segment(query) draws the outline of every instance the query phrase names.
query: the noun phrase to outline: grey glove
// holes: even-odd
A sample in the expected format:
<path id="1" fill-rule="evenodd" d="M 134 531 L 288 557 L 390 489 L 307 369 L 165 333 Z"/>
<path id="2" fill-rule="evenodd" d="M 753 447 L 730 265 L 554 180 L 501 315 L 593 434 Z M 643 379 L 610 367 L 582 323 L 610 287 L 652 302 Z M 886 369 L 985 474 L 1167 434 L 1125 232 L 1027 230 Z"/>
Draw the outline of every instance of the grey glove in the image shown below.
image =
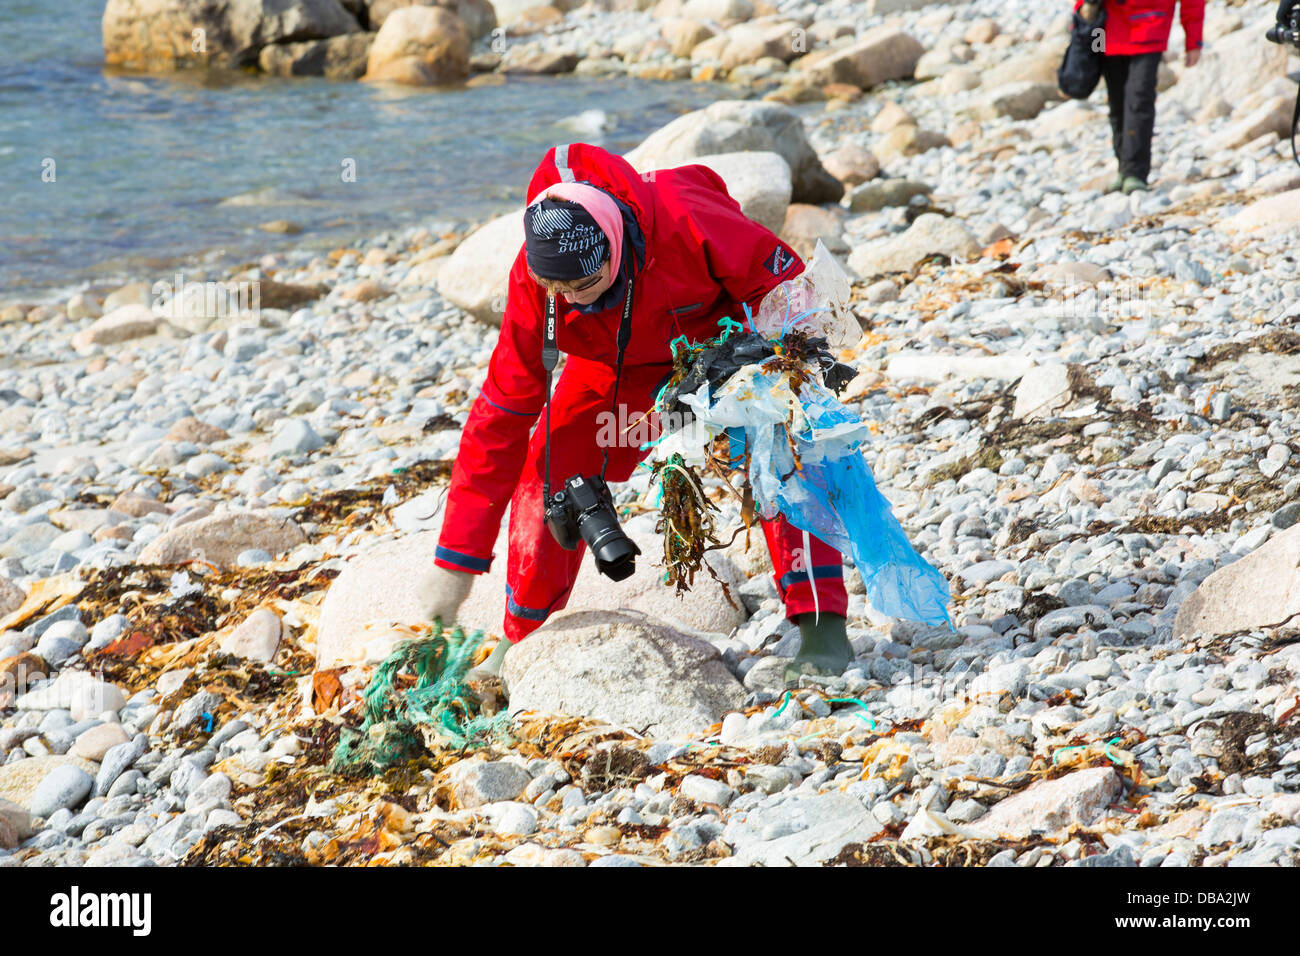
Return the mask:
<path id="1" fill-rule="evenodd" d="M 434 565 L 421 574 L 414 587 L 415 597 L 424 620 L 431 621 L 438 619 L 446 626 L 454 624 L 460 607 L 469 593 L 475 576 L 466 572 L 454 571 Z"/>

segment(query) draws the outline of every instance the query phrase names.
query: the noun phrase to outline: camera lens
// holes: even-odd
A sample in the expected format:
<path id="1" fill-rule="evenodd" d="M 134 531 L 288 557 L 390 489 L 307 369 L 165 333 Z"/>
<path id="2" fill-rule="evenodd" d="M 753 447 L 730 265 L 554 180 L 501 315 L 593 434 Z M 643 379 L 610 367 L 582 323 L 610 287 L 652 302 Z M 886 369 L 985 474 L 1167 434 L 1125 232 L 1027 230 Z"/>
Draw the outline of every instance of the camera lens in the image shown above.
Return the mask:
<path id="1" fill-rule="evenodd" d="M 598 570 L 615 581 L 622 581 L 635 571 L 634 557 L 640 553 L 640 549 L 622 530 L 613 514 L 603 509 L 583 514 L 579 521 L 579 530 L 591 551 Z"/>
<path id="2" fill-rule="evenodd" d="M 639 548 L 620 530 L 596 547 L 591 550 L 599 571 L 615 581 L 621 581 L 632 575 L 635 570 L 635 556 L 640 553 Z"/>

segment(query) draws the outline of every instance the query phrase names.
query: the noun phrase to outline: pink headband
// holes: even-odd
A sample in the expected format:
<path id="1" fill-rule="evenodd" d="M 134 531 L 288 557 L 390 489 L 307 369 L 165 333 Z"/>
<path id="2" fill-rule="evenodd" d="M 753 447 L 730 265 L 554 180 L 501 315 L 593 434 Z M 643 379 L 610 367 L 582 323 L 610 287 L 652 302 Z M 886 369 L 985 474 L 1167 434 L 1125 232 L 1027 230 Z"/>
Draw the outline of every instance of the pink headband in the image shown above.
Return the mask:
<path id="1" fill-rule="evenodd" d="M 615 276 L 620 265 L 623 233 L 623 222 L 621 213 L 616 203 L 605 191 L 587 184 L 572 182 L 559 182 L 546 187 L 528 204 L 530 206 L 548 197 L 576 202 L 583 206 L 604 232 L 610 244 L 611 276 Z"/>

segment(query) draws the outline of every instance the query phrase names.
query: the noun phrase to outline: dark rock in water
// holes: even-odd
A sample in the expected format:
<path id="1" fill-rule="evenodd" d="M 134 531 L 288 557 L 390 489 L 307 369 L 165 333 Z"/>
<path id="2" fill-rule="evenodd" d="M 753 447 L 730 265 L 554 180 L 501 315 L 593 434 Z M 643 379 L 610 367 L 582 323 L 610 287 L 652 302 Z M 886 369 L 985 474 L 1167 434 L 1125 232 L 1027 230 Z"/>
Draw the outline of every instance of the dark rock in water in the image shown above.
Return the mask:
<path id="1" fill-rule="evenodd" d="M 263 0 L 229 0 L 220 4 L 192 4 L 177 0 L 108 0 L 102 19 L 102 32 L 106 65 L 165 72 L 186 67 L 237 67 L 256 63 L 261 49 L 272 44 L 320 39 L 359 32 L 357 20 L 336 0 L 297 0 L 292 4 L 273 4 Z M 192 43 L 194 36 L 202 36 L 203 43 Z"/>
<path id="2" fill-rule="evenodd" d="M 535 49 L 529 50 L 524 47 L 511 48 L 503 59 L 501 65 L 501 70 L 506 73 L 539 74 L 559 74 L 572 72 L 581 58 L 573 51 L 556 51 Z M 523 52 L 512 55 L 516 49 Z"/>
<path id="3" fill-rule="evenodd" d="M 299 43 L 276 44 L 262 48 L 258 62 L 261 69 L 268 74 L 283 76 L 316 76 L 334 80 L 357 80 L 364 74 L 371 45 L 374 39 L 374 33 L 353 33 L 330 38 Z"/>

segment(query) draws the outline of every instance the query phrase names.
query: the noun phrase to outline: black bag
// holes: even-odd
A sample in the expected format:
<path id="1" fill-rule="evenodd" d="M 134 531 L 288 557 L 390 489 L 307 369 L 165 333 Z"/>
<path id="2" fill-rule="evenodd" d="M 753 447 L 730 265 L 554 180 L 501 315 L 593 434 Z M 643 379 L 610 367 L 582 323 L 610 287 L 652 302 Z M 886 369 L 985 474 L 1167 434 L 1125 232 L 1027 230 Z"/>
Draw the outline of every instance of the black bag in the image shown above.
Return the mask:
<path id="1" fill-rule="evenodd" d="M 662 399 L 662 408 L 679 416 L 690 412 L 690 408 L 680 401 L 680 396 L 692 394 L 707 383 L 713 389 L 717 389 L 744 365 L 761 363 L 776 353 L 774 347 L 760 335 L 752 332 L 729 336 L 724 342 L 703 351 L 695 357 L 692 364 L 676 387 L 666 391 Z"/>
<path id="2" fill-rule="evenodd" d="M 1062 93 L 1071 98 L 1087 99 L 1096 88 L 1101 78 L 1104 54 L 1104 29 L 1106 21 L 1106 11 L 1104 5 L 1096 21 L 1085 20 L 1078 10 L 1074 11 L 1070 32 L 1070 40 L 1058 72 L 1058 85 Z"/>

